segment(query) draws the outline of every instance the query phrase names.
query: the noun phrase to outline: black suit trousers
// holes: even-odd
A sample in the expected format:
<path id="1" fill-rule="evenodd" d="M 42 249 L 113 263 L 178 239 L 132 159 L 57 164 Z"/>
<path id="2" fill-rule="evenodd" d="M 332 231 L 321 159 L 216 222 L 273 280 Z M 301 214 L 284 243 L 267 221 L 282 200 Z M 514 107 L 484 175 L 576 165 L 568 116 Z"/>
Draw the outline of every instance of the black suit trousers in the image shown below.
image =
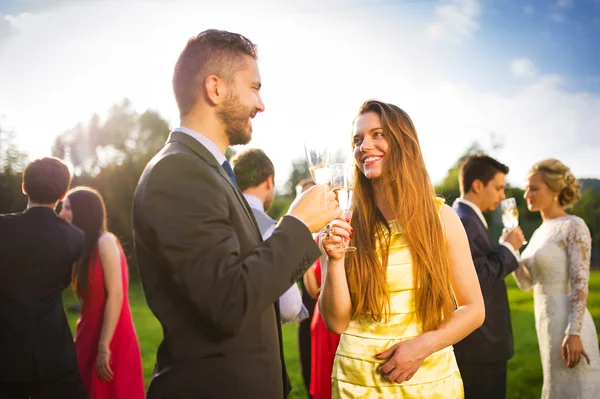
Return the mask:
<path id="1" fill-rule="evenodd" d="M 463 382 L 465 395 L 465 399 L 506 399 L 507 364 L 506 360 L 492 363 L 468 363 L 460 362 L 459 367 Z"/>

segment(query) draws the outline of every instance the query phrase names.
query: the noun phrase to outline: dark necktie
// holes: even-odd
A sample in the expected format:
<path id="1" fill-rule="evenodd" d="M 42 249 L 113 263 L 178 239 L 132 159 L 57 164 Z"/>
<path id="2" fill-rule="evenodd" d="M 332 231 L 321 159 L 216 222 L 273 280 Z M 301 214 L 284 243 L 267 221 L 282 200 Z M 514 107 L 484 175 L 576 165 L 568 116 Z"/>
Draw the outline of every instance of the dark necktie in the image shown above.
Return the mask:
<path id="1" fill-rule="evenodd" d="M 226 159 L 221 165 L 226 172 L 234 186 L 238 187 L 237 184 L 234 172 L 230 164 Z"/>

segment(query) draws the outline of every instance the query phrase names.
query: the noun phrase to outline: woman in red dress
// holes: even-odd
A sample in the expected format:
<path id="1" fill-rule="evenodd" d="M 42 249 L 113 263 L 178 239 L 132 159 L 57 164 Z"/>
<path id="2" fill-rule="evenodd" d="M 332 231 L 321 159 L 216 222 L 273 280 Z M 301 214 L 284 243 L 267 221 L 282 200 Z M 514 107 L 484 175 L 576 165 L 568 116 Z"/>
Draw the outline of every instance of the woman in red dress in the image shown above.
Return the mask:
<path id="1" fill-rule="evenodd" d="M 331 399 L 332 394 L 331 381 L 332 369 L 336 351 L 340 340 L 340 335 L 330 332 L 327 328 L 323 319 L 320 314 L 317 301 L 311 323 L 311 367 L 310 394 L 313 399 Z M 322 277 L 321 272 L 320 260 L 317 260 L 305 274 L 304 279 L 304 284 L 308 292 L 313 298 L 317 299 L 320 291 Z"/>
<path id="2" fill-rule="evenodd" d="M 75 266 L 73 273 L 73 283 L 76 294 L 82 302 L 81 314 L 76 327 L 75 342 L 80 373 L 87 394 L 90 399 L 143 399 L 145 394 L 139 345 L 134 328 L 128 297 L 128 269 L 125 256 L 118 240 L 114 235 L 106 230 L 106 213 L 104 203 L 99 193 L 91 188 L 77 187 L 70 191 L 65 198 L 60 216 L 85 232 L 86 244 L 83 256 Z"/>

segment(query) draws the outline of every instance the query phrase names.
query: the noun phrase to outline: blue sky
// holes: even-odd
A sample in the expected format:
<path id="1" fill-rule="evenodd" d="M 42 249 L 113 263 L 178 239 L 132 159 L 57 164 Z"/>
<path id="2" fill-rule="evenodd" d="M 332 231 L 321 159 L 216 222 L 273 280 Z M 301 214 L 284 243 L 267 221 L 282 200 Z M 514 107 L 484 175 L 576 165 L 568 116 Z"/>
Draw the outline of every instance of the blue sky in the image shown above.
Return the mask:
<path id="1" fill-rule="evenodd" d="M 571 167 L 576 176 L 600 178 L 597 160 L 600 155 L 600 0 L 511 1 L 507 0 L 378 1 L 308 0 L 301 2 L 225 0 L 206 2 L 188 0 L 162 1 L 81 1 L 3 0 L 0 9 L 0 124 L 17 132 L 20 147 L 36 157 L 48 154 L 54 137 L 95 112 L 103 113 L 126 96 L 139 111 L 154 108 L 176 128 L 178 120 L 170 86 L 173 63 L 188 37 L 208 28 L 220 28 L 243 33 L 258 44 L 262 55 L 260 63 L 266 112 L 255 119 L 252 147 L 262 147 L 275 162 L 279 185 L 286 180 L 290 157 L 302 156 L 302 142 L 313 137 L 326 138 L 340 148 L 344 146 L 356 108 L 367 98 L 379 98 L 404 108 L 415 121 L 432 181 L 439 182 L 456 159 L 475 139 L 488 147 L 492 133 L 505 145 L 491 154 L 511 166 L 510 183 L 521 186 L 528 167 L 546 157 L 557 157 Z M 281 138 L 290 147 L 281 152 Z"/>
<path id="2" fill-rule="evenodd" d="M 568 87 L 574 90 L 588 90 L 600 93 L 600 1 L 589 0 L 555 1 L 513 1 L 498 0 L 483 3 L 488 11 L 483 13 L 480 22 L 481 27 L 472 50 L 481 55 L 489 55 L 491 60 L 511 57 L 515 54 L 522 54 L 527 56 L 546 73 L 556 73 L 567 77 Z"/>

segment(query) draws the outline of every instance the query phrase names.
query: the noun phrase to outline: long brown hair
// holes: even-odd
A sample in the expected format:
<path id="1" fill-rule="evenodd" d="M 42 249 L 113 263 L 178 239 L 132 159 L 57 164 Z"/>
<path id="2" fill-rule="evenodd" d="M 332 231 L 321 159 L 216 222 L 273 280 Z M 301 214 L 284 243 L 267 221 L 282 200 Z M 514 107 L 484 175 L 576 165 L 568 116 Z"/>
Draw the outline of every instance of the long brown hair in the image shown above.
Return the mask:
<path id="1" fill-rule="evenodd" d="M 72 224 L 85 232 L 85 244 L 84 251 L 80 259 L 76 262 L 72 276 L 72 286 L 77 296 L 81 298 L 88 298 L 89 294 L 89 278 L 90 260 L 97 246 L 98 241 L 100 237 L 107 229 L 106 211 L 104 202 L 100 194 L 95 190 L 89 187 L 80 186 L 72 189 L 66 196 L 69 200 L 72 213 Z"/>
<path id="2" fill-rule="evenodd" d="M 424 331 L 437 329 L 447 320 L 454 310 L 454 298 L 449 282 L 449 255 L 433 187 L 426 169 L 415 128 L 409 116 L 397 106 L 370 99 L 361 106 L 357 117 L 371 111 L 379 115 L 389 148 L 383 160 L 383 172 L 377 184 L 381 184 L 382 194 L 392 210 L 398 223 L 404 228 L 404 233 L 409 244 L 413 262 L 413 282 L 415 289 L 415 303 L 416 313 Z M 355 231 L 353 239 L 358 250 L 347 255 L 348 262 L 347 277 L 352 299 L 354 315 L 368 315 L 377 321 L 386 320 L 390 309 L 390 299 L 387 287 L 387 266 L 389 251 L 389 225 L 375 203 L 373 181 L 367 178 L 359 169 L 355 167 L 354 212 L 351 224 Z M 376 253 L 379 246 L 381 257 Z"/>

